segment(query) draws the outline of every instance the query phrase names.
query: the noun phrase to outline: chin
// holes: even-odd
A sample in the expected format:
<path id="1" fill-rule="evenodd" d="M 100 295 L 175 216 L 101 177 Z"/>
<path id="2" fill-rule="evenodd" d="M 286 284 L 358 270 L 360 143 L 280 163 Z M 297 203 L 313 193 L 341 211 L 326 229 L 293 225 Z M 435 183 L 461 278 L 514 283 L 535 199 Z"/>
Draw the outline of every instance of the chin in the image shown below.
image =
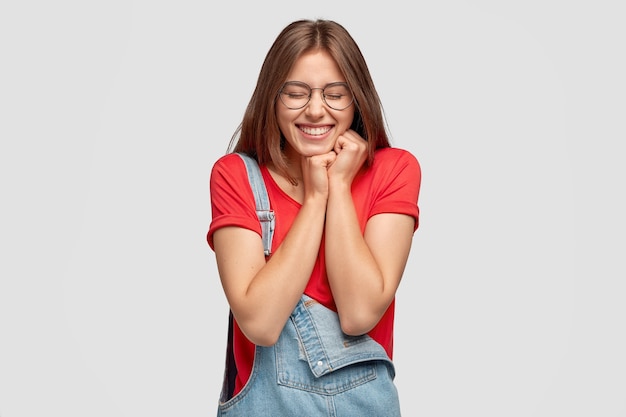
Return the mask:
<path id="1" fill-rule="evenodd" d="M 312 156 L 325 154 L 329 152 L 333 149 L 333 144 L 326 144 L 312 145 L 308 144 L 300 147 L 298 151 L 301 155 L 308 157 Z"/>

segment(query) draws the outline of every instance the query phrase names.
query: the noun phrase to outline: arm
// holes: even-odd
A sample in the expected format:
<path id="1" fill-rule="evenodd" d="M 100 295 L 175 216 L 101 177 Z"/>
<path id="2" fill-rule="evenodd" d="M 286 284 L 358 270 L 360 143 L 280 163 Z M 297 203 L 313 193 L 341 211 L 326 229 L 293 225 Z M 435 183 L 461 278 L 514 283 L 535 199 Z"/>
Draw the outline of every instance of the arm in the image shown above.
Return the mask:
<path id="1" fill-rule="evenodd" d="M 214 232 L 213 239 L 219 274 L 227 299 L 239 326 L 249 340 L 256 344 L 267 346 L 274 344 L 278 338 L 288 318 L 301 296 L 308 281 L 318 255 L 323 229 L 328 191 L 326 169 L 330 156 L 318 156 L 303 161 L 303 169 L 305 193 L 302 206 L 284 240 L 267 262 L 264 257 L 261 239 L 258 234 L 250 230 L 238 227 L 223 227 Z"/>
<path id="2" fill-rule="evenodd" d="M 346 334 L 357 335 L 367 333 L 376 325 L 389 306 L 394 297 L 402 276 L 409 255 L 414 227 L 414 219 L 407 215 L 387 213 L 374 216 L 368 221 L 364 236 L 360 232 L 355 213 L 350 208 L 351 198 L 337 196 L 329 205 L 329 213 L 326 226 L 326 262 L 327 272 L 343 330 Z"/>
<path id="3" fill-rule="evenodd" d="M 362 139 L 348 131 L 338 142 L 337 159 L 329 171 L 329 197 L 325 230 L 325 247 L 327 273 L 344 333 L 355 335 L 366 333 L 376 325 L 394 298 L 407 261 L 415 228 L 415 218 L 404 214 L 384 213 L 373 216 L 367 222 L 364 233 L 361 231 L 351 193 L 351 184 L 365 157 L 365 146 Z"/>

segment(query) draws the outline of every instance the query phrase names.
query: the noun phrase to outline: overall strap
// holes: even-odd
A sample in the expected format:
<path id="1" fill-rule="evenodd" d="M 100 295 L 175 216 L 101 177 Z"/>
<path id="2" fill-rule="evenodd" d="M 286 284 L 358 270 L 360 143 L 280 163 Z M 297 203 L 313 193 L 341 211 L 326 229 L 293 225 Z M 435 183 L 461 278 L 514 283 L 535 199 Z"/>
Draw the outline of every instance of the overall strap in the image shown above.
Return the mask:
<path id="1" fill-rule="evenodd" d="M 265 256 L 271 255 L 271 245 L 273 237 L 275 225 L 275 217 L 274 212 L 270 208 L 269 200 L 266 189 L 259 166 L 256 160 L 245 154 L 237 153 L 244 161 L 248 175 L 250 184 L 254 195 L 257 215 L 260 222 Z"/>
<path id="2" fill-rule="evenodd" d="M 274 213 L 270 208 L 269 199 L 259 166 L 255 159 L 243 153 L 237 153 L 244 161 L 255 200 L 256 211 L 262 230 L 262 238 L 265 256 L 271 255 L 271 247 L 275 225 L 275 218 Z M 234 358 L 233 333 L 233 322 L 234 318 L 231 310 L 229 309 L 228 337 L 224 376 L 224 380 L 220 397 L 221 401 L 225 402 L 233 396 L 235 384 L 235 380 L 238 373 L 237 367 Z"/>

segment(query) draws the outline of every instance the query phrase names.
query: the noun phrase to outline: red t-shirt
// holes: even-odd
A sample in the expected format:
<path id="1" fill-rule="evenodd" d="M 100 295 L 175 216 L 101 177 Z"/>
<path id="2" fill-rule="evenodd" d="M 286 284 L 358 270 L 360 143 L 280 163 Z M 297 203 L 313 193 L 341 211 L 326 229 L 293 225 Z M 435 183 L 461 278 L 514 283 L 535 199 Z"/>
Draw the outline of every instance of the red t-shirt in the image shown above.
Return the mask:
<path id="1" fill-rule="evenodd" d="M 407 151 L 396 148 L 385 148 L 376 151 L 374 162 L 364 174 L 354 179 L 352 186 L 352 195 L 361 230 L 364 231 L 368 218 L 381 213 L 398 213 L 415 217 L 415 231 L 418 227 L 419 211 L 417 204 L 421 181 L 421 169 L 415 157 Z M 229 154 L 220 158 L 213 167 L 210 180 L 210 189 L 212 212 L 212 219 L 207 237 L 209 245 L 213 248 L 213 233 L 221 227 L 234 226 L 246 228 L 261 234 L 261 229 L 255 210 L 255 202 L 243 161 L 238 155 Z M 271 207 L 276 217 L 276 223 L 272 246 L 272 253 L 276 251 L 290 228 L 301 206 L 279 188 L 271 176 L 266 166 L 261 166 L 261 172 L 266 185 Z M 234 322 L 233 345 L 235 361 L 238 373 L 235 385 L 235 395 L 244 386 L 250 375 L 253 364 L 255 347 L 244 335 Z M 324 258 L 324 240 L 322 239 L 319 255 L 304 293 L 336 311 L 335 305 L 326 274 Z M 393 345 L 394 301 L 379 322 L 368 334 L 385 348 L 388 355 L 392 359 Z"/>

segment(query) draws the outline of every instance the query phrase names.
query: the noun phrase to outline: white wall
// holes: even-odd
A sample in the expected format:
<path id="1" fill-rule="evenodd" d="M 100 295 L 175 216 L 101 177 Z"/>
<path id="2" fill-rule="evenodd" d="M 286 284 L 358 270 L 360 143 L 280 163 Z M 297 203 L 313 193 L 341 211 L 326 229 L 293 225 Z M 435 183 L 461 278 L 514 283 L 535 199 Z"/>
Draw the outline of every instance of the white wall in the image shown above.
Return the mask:
<path id="1" fill-rule="evenodd" d="M 421 224 L 398 296 L 396 343 L 397 382 L 405 416 L 609 417 L 626 415 L 626 292 L 623 149 L 626 102 L 623 13 L 619 1 L 419 2 L 388 1 L 370 5 L 362 1 L 212 3 L 197 1 L 16 1 L 0 6 L 0 181 L 1 185 L 0 338 L 0 417 L 197 416 L 214 415 L 222 375 L 227 309 L 205 235 L 210 219 L 207 180 L 212 163 L 222 155 L 250 97 L 261 62 L 275 36 L 292 19 L 326 17 L 344 24 L 360 45 L 382 96 L 395 145 L 411 150 L 422 163 Z"/>

